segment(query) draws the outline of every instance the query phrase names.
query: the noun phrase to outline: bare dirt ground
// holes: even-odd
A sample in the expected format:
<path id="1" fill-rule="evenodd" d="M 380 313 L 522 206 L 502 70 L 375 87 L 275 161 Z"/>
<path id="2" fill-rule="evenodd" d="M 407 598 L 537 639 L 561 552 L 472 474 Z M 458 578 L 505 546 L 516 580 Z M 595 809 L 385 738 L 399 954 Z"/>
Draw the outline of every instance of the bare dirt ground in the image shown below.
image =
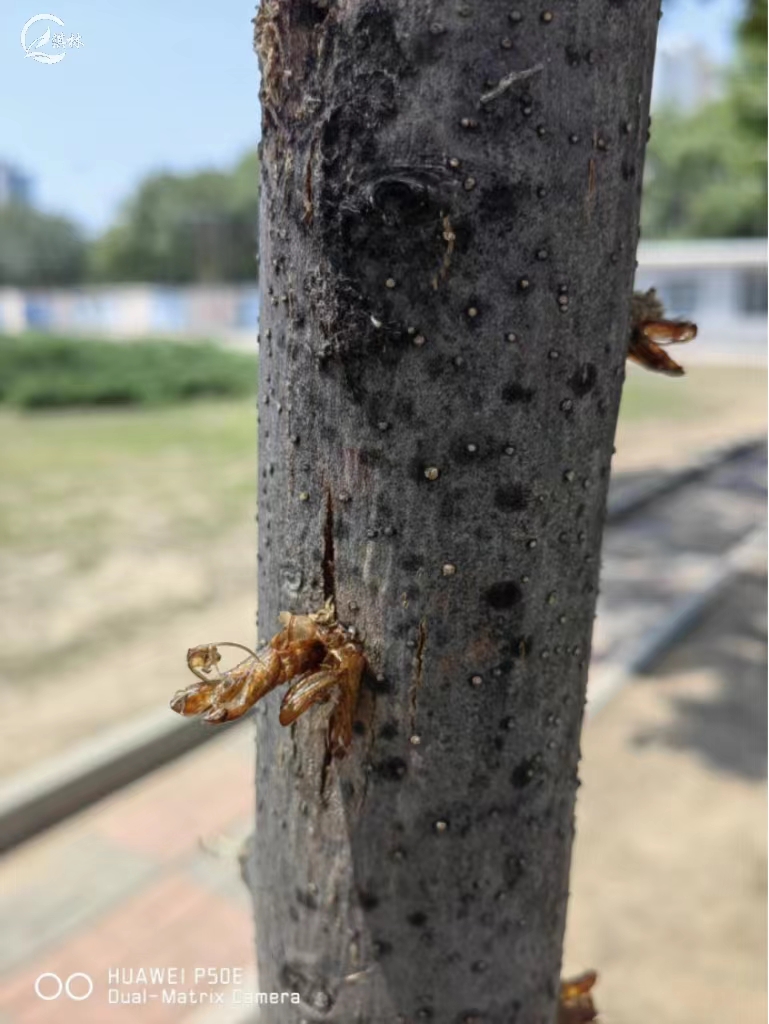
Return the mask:
<path id="1" fill-rule="evenodd" d="M 743 576 L 685 642 L 650 676 L 627 686 L 586 728 L 564 973 L 595 967 L 601 973 L 596 995 L 604 1024 L 762 1024 L 766 1017 L 765 578 L 760 574 Z M 48 434 L 36 449 L 19 454 L 19 465 L 0 471 L 0 525 L 8 538 L 0 548 L 0 776 L 11 774 L 121 721 L 166 705 L 171 693 L 186 682 L 185 651 L 191 644 L 227 638 L 249 642 L 254 636 L 255 534 L 253 520 L 253 412 L 244 407 L 239 427 L 221 409 L 196 414 L 198 437 L 180 412 L 145 420 L 153 442 L 134 436 L 122 462 L 116 459 L 115 440 L 103 437 L 104 466 L 67 436 L 67 423 L 54 426 L 63 450 L 51 450 Z M 758 370 L 695 369 L 686 383 L 630 374 L 617 440 L 614 473 L 670 467 L 714 446 L 760 434 L 766 427 L 764 376 Z M 188 454 L 202 445 L 212 449 L 202 460 Z"/>
<path id="2" fill-rule="evenodd" d="M 585 728 L 564 969 L 567 975 L 592 966 L 600 972 L 596 998 L 604 1024 L 762 1024 L 766 1019 L 766 720 L 766 568 L 738 578 L 697 627 L 653 672 L 629 685 Z"/>
<path id="3" fill-rule="evenodd" d="M 751 437 L 758 437 L 766 432 L 767 416 L 766 370 L 760 368 L 692 366 L 684 379 L 673 379 L 650 374 L 628 363 L 628 377 L 615 442 L 616 451 L 612 465 L 612 473 L 674 468 L 685 463 L 698 454 Z"/>
<path id="4" fill-rule="evenodd" d="M 255 642 L 256 590 L 255 524 L 246 516 L 243 525 L 224 527 L 221 534 L 194 548 L 171 542 L 165 551 L 127 549 L 116 552 L 88 571 L 55 579 L 49 593 L 28 593 L 26 601 L 18 600 L 4 627 L 15 632 L 8 646 L 12 656 L 0 672 L 0 774 L 10 774 L 70 747 L 73 743 L 137 716 L 166 706 L 174 691 L 188 684 L 185 655 L 189 646 L 229 639 L 249 644 Z M 44 632 L 35 630 L 51 601 Z"/>
<path id="5" fill-rule="evenodd" d="M 86 667 L 76 665 L 57 673 L 54 683 L 43 677 L 27 687 L 7 686 L 2 693 L 3 718 L 0 727 L 0 772 L 12 774 L 67 749 L 87 737 L 141 715 L 167 706 L 173 692 L 188 684 L 185 656 L 187 649 L 200 643 L 231 639 L 247 643 L 255 637 L 255 598 L 252 584 L 239 591 L 192 611 L 181 612 L 157 623 L 148 623 L 136 631 L 132 639 L 94 651 Z"/>
<path id="6" fill-rule="evenodd" d="M 29 417 L 4 414 L 0 428 L 8 444 L 0 453 L 0 726 L 0 776 L 7 776 L 70 747 L 76 742 L 139 715 L 165 707 L 174 691 L 187 683 L 186 650 L 194 644 L 229 639 L 252 643 L 256 633 L 255 418 L 253 402 L 208 404 L 159 410 Z"/>

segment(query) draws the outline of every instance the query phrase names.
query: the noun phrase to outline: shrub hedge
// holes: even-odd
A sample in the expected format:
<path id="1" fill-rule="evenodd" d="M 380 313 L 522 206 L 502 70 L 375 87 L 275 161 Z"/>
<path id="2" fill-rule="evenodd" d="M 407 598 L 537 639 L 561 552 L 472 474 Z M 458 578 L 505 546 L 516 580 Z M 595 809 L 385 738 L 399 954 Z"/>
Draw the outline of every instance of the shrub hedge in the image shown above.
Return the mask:
<path id="1" fill-rule="evenodd" d="M 59 408 L 75 406 L 156 405 L 209 397 L 236 397 L 256 394 L 257 356 L 231 351 L 207 342 L 186 343 L 163 340 L 144 340 L 137 343 L 57 337 L 31 334 L 17 336 L 0 336 L 0 402 L 26 409 Z"/>

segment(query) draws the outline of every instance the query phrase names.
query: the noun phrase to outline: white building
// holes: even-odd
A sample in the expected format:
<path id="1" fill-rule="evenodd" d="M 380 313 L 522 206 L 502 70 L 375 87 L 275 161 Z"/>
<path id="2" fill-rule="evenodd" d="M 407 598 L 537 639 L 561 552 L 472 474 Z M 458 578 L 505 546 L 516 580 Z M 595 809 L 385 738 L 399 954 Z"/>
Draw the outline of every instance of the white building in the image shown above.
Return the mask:
<path id="1" fill-rule="evenodd" d="M 258 327 L 258 289 L 256 284 L 176 285 L 140 284 L 97 285 L 38 289 L 0 288 L 0 333 L 20 333 L 26 330 L 75 336 L 96 336 L 116 340 L 127 340 L 149 337 L 205 338 L 228 344 L 254 346 Z"/>
<path id="2" fill-rule="evenodd" d="M 669 316 L 690 319 L 699 324 L 697 341 L 687 348 L 686 357 L 689 362 L 702 361 L 765 362 L 767 335 L 767 243 L 765 239 L 736 240 L 641 242 L 638 251 L 639 266 L 636 275 L 636 288 L 641 291 L 655 286 Z"/>

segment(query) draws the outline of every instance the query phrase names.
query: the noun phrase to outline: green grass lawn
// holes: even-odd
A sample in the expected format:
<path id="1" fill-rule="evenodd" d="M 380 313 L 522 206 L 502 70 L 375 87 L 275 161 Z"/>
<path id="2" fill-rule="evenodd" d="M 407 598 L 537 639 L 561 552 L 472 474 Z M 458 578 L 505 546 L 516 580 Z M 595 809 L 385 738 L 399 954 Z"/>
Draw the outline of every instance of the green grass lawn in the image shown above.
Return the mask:
<path id="1" fill-rule="evenodd" d="M 0 686 L 39 688 L 38 693 L 66 693 L 74 706 L 65 731 L 60 716 L 48 748 L 107 724 L 123 713 L 122 687 L 131 687 L 130 714 L 160 706 L 183 680 L 183 651 L 194 642 L 251 637 L 255 593 L 256 411 L 253 397 L 86 410 L 24 412 L 10 405 L 0 405 L 0 647 Z M 695 367 L 686 378 L 673 380 L 631 369 L 626 384 L 619 423 L 615 469 L 637 468 L 638 457 L 654 465 L 673 450 L 703 449 L 729 436 L 758 432 L 765 423 L 765 385 L 762 371 Z"/>
<path id="2" fill-rule="evenodd" d="M 710 365 L 689 367 L 684 377 L 674 378 L 650 372 L 628 363 L 628 372 L 623 393 L 620 417 L 625 424 L 650 420 L 675 422 L 683 420 L 695 420 L 719 416 L 725 419 L 732 414 L 738 403 L 766 406 L 766 373 L 760 368 Z"/>
<path id="3" fill-rule="evenodd" d="M 148 624 L 169 621 L 175 615 L 228 598 L 234 592 L 253 593 L 256 483 L 256 411 L 254 399 L 217 400 L 160 407 L 25 413 L 6 408 L 0 412 L 0 643 L 5 653 L 5 668 L 20 682 L 76 661 L 84 666 L 93 653 L 124 641 Z"/>
<path id="4" fill-rule="evenodd" d="M 145 539 L 155 545 L 205 542 L 253 513 L 255 490 L 256 413 L 253 399 L 221 400 L 153 407 L 26 413 L 7 408 L 0 411 L 0 429 L 4 442 L 0 451 L 0 551 L 65 550 L 79 561 L 92 561 L 113 545 Z M 639 427 L 670 425 L 671 444 L 684 423 L 696 431 L 699 421 L 711 425 L 765 404 L 764 374 L 758 370 L 726 367 L 694 367 L 685 378 L 673 379 L 631 368 L 625 385 L 620 416 L 621 429 L 627 434 Z"/>
<path id="5" fill-rule="evenodd" d="M 174 543 L 185 537 L 194 542 L 202 540 L 251 512 L 255 493 L 256 412 L 253 399 L 186 404 L 160 408 L 25 414 L 12 411 L 0 411 L 0 428 L 4 441 L 0 454 L 0 549 L 64 548 L 92 553 L 121 542 L 129 535 L 151 535 L 157 544 L 165 536 Z"/>

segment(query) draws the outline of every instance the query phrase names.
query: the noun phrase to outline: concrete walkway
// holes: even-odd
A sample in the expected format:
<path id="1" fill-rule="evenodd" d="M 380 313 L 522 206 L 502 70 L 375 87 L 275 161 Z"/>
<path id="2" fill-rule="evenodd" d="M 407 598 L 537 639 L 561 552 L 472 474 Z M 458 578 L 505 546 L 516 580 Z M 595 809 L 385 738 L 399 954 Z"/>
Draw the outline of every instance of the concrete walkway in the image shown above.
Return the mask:
<path id="1" fill-rule="evenodd" d="M 110 984 L 110 971 L 144 967 L 186 967 L 188 982 L 195 967 L 250 968 L 253 960 L 253 936 L 248 894 L 240 879 L 237 856 L 253 819 L 253 729 L 245 724 L 33 840 L 0 860 L 0 1024 L 118 1024 L 175 1024 L 195 1020 L 198 1008 L 162 1003 L 162 985 Z M 87 1000 L 71 1001 L 65 994 L 48 1002 L 35 994 L 35 980 L 46 971 L 64 980 L 79 971 L 92 977 L 95 992 Z M 108 1005 L 109 988 L 125 994 L 147 990 L 146 1004 Z M 51 995 L 59 986 L 49 977 L 40 982 L 42 995 Z M 87 990 L 87 980 L 74 979 L 69 988 L 78 996 Z"/>
<path id="2" fill-rule="evenodd" d="M 690 635 L 647 676 L 639 677 L 623 689 L 585 728 L 564 965 L 567 975 L 591 967 L 600 972 L 595 997 L 604 1024 L 764 1024 L 767 1018 L 766 877 L 767 796 L 766 787 L 767 667 L 766 660 L 766 574 L 763 570 L 739 575 Z"/>

